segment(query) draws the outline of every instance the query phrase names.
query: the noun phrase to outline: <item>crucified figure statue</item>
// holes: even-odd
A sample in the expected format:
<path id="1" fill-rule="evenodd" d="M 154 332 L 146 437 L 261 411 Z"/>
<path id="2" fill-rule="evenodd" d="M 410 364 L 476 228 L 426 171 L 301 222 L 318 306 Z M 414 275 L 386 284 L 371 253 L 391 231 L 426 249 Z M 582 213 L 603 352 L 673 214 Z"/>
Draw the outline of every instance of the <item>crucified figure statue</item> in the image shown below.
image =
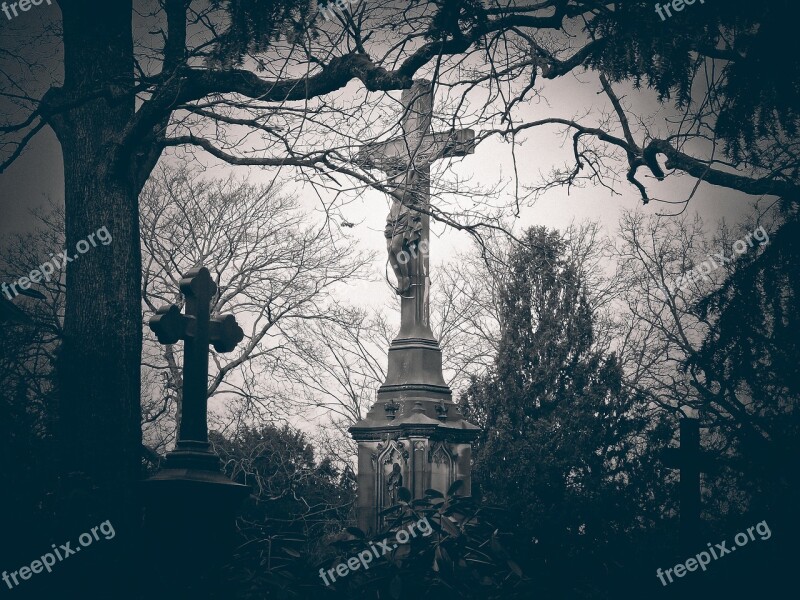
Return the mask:
<path id="1" fill-rule="evenodd" d="M 429 265 L 428 248 L 430 236 L 430 183 L 431 165 L 440 159 L 465 156 L 474 152 L 474 131 L 467 129 L 432 133 L 431 126 L 433 110 L 433 86 L 430 81 L 414 81 L 412 87 L 403 91 L 401 102 L 403 108 L 402 135 L 383 142 L 369 144 L 359 151 L 356 161 L 362 168 L 382 170 L 388 177 L 388 186 L 392 192 L 392 206 L 386 222 L 385 234 L 389 262 L 397 278 L 396 292 L 401 296 L 401 336 L 426 339 L 431 336 L 429 320 Z"/>
<path id="2" fill-rule="evenodd" d="M 402 195 L 402 200 L 393 199 L 391 210 L 388 216 L 385 231 L 389 261 L 398 282 L 396 290 L 399 295 L 404 294 L 410 290 L 412 283 L 412 267 L 414 263 L 411 258 L 416 258 L 418 246 L 422 238 L 423 228 L 422 215 L 414 208 L 418 206 L 416 187 L 419 176 L 413 169 L 398 176 L 401 181 L 397 187 Z"/>

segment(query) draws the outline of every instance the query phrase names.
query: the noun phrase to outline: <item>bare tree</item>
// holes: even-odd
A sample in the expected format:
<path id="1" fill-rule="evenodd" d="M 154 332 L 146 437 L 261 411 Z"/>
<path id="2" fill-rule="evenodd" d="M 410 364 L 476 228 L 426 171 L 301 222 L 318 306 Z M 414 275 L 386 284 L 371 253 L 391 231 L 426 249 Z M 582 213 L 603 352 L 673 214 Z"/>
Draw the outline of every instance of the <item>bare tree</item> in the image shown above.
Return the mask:
<path id="1" fill-rule="evenodd" d="M 337 285 L 357 279 L 371 256 L 357 249 L 355 241 L 330 228 L 323 218 L 316 221 L 297 207 L 297 199 L 283 194 L 277 184 L 256 186 L 230 178 L 222 180 L 201 177 L 197 171 L 185 167 L 175 170 L 161 167 L 141 194 L 144 273 L 142 294 L 146 308 L 145 319 L 164 303 L 180 303 L 179 288 L 181 275 L 196 265 L 208 265 L 219 288 L 211 311 L 234 313 L 246 332 L 245 340 L 234 353 L 223 355 L 212 351 L 208 392 L 210 399 L 219 398 L 230 407 L 229 414 L 254 416 L 279 420 L 296 410 L 297 402 L 286 404 L 282 381 L 274 376 L 298 343 L 291 333 L 293 327 L 315 327 L 314 323 L 327 323 L 334 308 L 333 292 Z M 144 395 L 145 432 L 157 448 L 162 449 L 175 435 L 172 426 L 164 430 L 159 418 L 180 410 L 182 386 L 182 347 L 159 345 L 150 332 L 145 340 L 145 381 L 151 384 Z"/>
<path id="2" fill-rule="evenodd" d="M 337 305 L 329 311 L 325 320 L 292 322 L 283 333 L 293 341 L 276 373 L 285 384 L 281 395 L 287 403 L 291 403 L 306 422 L 315 424 L 314 438 L 319 447 L 343 469 L 352 471 L 356 446 L 346 429 L 363 417 L 374 401 L 376 390 L 385 380 L 387 361 L 387 351 L 393 332 L 380 311 L 353 306 Z"/>
<path id="3" fill-rule="evenodd" d="M 730 431 L 737 430 L 751 443 L 757 445 L 770 437 L 768 423 L 758 418 L 759 407 L 749 397 L 728 393 L 720 387 L 726 375 L 706 368 L 695 359 L 715 320 L 713 313 L 704 317 L 696 302 L 719 288 L 735 269 L 737 253 L 731 247 L 748 233 L 743 226 L 732 229 L 721 223 L 713 237 L 698 217 L 674 219 L 646 216 L 638 212 L 628 212 L 620 223 L 620 242 L 617 249 L 618 270 L 617 277 L 623 281 L 625 292 L 621 299 L 622 313 L 628 325 L 619 343 L 619 351 L 627 376 L 627 382 L 651 402 L 654 409 L 676 412 L 702 411 L 704 421 L 712 427 Z M 781 221 L 774 210 L 760 211 L 762 225 L 766 231 L 776 231 Z M 763 250 L 756 242 L 748 251 L 752 259 Z"/>

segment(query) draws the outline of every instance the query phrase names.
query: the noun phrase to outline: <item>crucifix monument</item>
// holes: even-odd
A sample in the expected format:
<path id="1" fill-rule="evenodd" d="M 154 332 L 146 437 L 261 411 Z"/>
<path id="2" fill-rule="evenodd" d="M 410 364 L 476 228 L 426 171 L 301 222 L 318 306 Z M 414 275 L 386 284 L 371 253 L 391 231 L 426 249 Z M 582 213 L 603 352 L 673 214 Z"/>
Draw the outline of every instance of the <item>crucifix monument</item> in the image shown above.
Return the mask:
<path id="1" fill-rule="evenodd" d="M 388 185 L 401 198 L 393 197 L 384 234 L 387 241 L 388 258 L 397 279 L 397 292 L 401 297 L 401 337 L 414 337 L 434 340 L 429 323 L 429 263 L 428 259 L 430 240 L 430 174 L 432 162 L 449 157 L 461 157 L 474 153 L 474 132 L 468 129 L 439 133 L 431 132 L 433 89 L 431 83 L 423 80 L 415 82 L 409 90 L 404 90 L 402 96 L 403 115 L 402 120 L 402 136 L 382 143 L 370 144 L 358 152 L 357 163 L 364 168 L 383 171 L 387 175 Z"/>
<path id="2" fill-rule="evenodd" d="M 429 264 L 430 224 L 430 170 L 435 161 L 450 157 L 461 157 L 474 153 L 474 132 L 468 129 L 437 133 L 431 131 L 433 107 L 433 85 L 421 79 L 402 93 L 402 136 L 384 142 L 366 145 L 355 159 L 361 168 L 384 171 L 393 197 L 385 229 L 388 257 L 397 281 L 396 291 L 401 301 L 401 323 L 399 333 L 390 346 L 387 377 L 366 417 L 351 427 L 350 431 L 359 446 L 358 501 L 359 528 L 372 532 L 381 526 L 379 512 L 395 501 L 398 484 L 410 489 L 414 497 L 421 497 L 429 487 L 443 492 L 457 479 L 464 480 L 464 494 L 470 494 L 471 441 L 477 436 L 478 428 L 464 420 L 452 400 L 452 394 L 443 377 L 441 349 L 430 327 L 430 287 Z"/>

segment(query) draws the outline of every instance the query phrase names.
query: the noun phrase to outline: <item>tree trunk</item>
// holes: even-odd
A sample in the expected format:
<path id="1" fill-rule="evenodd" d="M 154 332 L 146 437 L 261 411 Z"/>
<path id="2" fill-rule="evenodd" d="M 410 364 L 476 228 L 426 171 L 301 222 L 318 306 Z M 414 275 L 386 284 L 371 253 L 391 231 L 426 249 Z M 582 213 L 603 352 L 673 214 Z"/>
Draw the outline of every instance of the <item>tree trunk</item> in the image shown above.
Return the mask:
<path id="1" fill-rule="evenodd" d="M 104 541 L 103 552 L 91 551 L 94 560 L 131 550 L 138 526 L 137 482 L 140 476 L 141 421 L 140 394 L 141 334 L 141 263 L 136 179 L 132 167 L 114 168 L 121 133 L 134 114 L 132 18 L 131 0 L 61 2 L 64 21 L 65 88 L 53 91 L 54 105 L 68 101 L 72 107 L 49 118 L 63 149 L 66 219 L 66 251 L 74 260 L 67 265 L 67 291 L 63 343 L 58 362 L 60 396 L 59 437 L 65 480 L 61 508 L 68 540 L 110 519 L 119 539 Z M 77 244 L 105 226 L 114 240 L 108 245 L 97 244 L 78 256 Z M 115 588 L 126 585 L 118 579 Z M 94 571 L 91 579 L 102 575 Z"/>

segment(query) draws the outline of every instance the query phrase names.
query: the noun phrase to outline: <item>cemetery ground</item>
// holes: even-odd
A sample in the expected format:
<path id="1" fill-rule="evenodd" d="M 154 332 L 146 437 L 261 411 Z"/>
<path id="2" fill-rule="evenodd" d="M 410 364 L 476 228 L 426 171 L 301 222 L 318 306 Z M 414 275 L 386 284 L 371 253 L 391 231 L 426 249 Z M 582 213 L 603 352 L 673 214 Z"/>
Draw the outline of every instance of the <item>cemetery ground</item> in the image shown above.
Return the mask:
<path id="1" fill-rule="evenodd" d="M 705 598 L 792 598 L 800 528 L 800 343 L 800 167 L 800 62 L 785 44 L 794 37 L 790 2 L 675 2 L 572 0 L 404 0 L 319 3 L 314 0 L 143 0 L 31 2 L 3 3 L 0 48 L 0 598 L 446 600 Z"/>

